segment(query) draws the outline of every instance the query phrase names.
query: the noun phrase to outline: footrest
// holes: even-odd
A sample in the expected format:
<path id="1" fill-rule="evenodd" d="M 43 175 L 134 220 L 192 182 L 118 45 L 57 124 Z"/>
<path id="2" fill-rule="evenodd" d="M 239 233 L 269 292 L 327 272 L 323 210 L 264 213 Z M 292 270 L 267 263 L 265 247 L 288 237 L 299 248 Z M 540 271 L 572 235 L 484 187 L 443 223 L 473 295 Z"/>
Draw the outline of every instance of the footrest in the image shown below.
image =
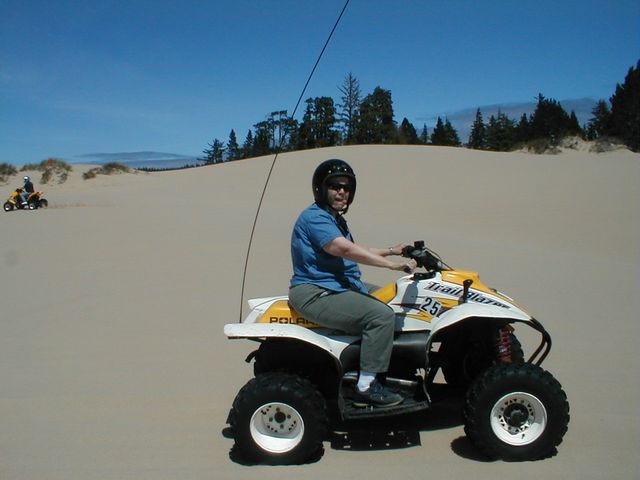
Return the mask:
<path id="1" fill-rule="evenodd" d="M 429 400 L 417 401 L 407 397 L 401 404 L 393 406 L 375 406 L 371 405 L 363 407 L 356 407 L 351 400 L 345 399 L 342 415 L 345 420 L 352 419 L 358 419 L 382 417 L 410 413 L 428 409 L 431 406 Z"/>
<path id="2" fill-rule="evenodd" d="M 375 418 L 410 413 L 428 409 L 431 405 L 429 397 L 422 389 L 422 383 L 417 380 L 410 380 L 390 377 L 386 377 L 385 384 L 399 393 L 405 398 L 403 402 L 394 406 L 378 406 L 374 405 L 360 406 L 355 406 L 353 398 L 353 394 L 357 381 L 357 372 L 348 372 L 343 377 L 341 384 L 339 395 L 339 404 L 343 419 Z"/>

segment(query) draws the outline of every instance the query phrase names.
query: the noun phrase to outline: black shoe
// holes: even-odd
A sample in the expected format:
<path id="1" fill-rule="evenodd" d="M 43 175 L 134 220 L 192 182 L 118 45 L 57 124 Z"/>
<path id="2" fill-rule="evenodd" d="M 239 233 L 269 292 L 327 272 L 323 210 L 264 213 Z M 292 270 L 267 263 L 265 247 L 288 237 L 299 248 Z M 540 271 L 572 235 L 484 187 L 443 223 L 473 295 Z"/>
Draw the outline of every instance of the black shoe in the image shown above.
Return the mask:
<path id="1" fill-rule="evenodd" d="M 394 392 L 381 384 L 378 380 L 374 380 L 366 391 L 362 392 L 355 388 L 354 405 L 357 406 L 367 406 L 371 405 L 382 406 L 394 406 L 403 402 L 404 398 L 399 394 Z"/>

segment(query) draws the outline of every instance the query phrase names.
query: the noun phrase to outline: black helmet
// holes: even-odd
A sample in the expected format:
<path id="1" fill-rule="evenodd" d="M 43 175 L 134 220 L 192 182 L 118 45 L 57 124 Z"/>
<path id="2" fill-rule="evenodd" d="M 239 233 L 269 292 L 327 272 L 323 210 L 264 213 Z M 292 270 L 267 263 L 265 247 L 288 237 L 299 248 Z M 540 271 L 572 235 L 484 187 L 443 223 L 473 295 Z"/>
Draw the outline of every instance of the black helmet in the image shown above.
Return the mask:
<path id="1" fill-rule="evenodd" d="M 321 163 L 315 170 L 312 181 L 312 186 L 315 200 L 319 205 L 324 207 L 326 203 L 327 180 L 334 177 L 343 176 L 350 178 L 351 188 L 347 203 L 347 208 L 352 203 L 355 196 L 356 188 L 356 178 L 353 169 L 344 161 L 340 159 L 329 159 Z"/>

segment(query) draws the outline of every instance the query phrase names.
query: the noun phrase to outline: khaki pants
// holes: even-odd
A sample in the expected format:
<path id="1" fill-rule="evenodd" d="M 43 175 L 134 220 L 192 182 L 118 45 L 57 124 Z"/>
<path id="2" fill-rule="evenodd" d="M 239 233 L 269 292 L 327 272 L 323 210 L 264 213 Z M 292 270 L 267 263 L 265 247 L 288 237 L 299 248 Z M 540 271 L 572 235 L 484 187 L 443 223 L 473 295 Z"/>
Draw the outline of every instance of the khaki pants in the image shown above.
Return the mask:
<path id="1" fill-rule="evenodd" d="M 353 291 L 349 291 L 336 293 L 311 284 L 302 284 L 289 289 L 289 301 L 296 311 L 307 319 L 324 327 L 336 329 L 352 335 L 361 335 L 362 339 L 361 345 L 360 370 L 375 373 L 387 372 L 389 365 L 394 335 L 395 315 L 390 307 L 370 295 Z M 372 285 L 366 285 L 372 291 Z"/>

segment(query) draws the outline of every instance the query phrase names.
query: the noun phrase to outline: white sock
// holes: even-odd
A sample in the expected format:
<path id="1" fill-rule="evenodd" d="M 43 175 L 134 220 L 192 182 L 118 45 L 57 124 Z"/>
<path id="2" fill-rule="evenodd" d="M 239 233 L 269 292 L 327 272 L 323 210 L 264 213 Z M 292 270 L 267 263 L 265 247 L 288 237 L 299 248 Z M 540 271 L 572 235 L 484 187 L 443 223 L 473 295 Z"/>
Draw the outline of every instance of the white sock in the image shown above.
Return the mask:
<path id="1" fill-rule="evenodd" d="M 364 371 L 360 371 L 359 377 L 357 385 L 357 389 L 362 392 L 366 391 L 376 377 L 376 373 L 368 372 Z"/>

